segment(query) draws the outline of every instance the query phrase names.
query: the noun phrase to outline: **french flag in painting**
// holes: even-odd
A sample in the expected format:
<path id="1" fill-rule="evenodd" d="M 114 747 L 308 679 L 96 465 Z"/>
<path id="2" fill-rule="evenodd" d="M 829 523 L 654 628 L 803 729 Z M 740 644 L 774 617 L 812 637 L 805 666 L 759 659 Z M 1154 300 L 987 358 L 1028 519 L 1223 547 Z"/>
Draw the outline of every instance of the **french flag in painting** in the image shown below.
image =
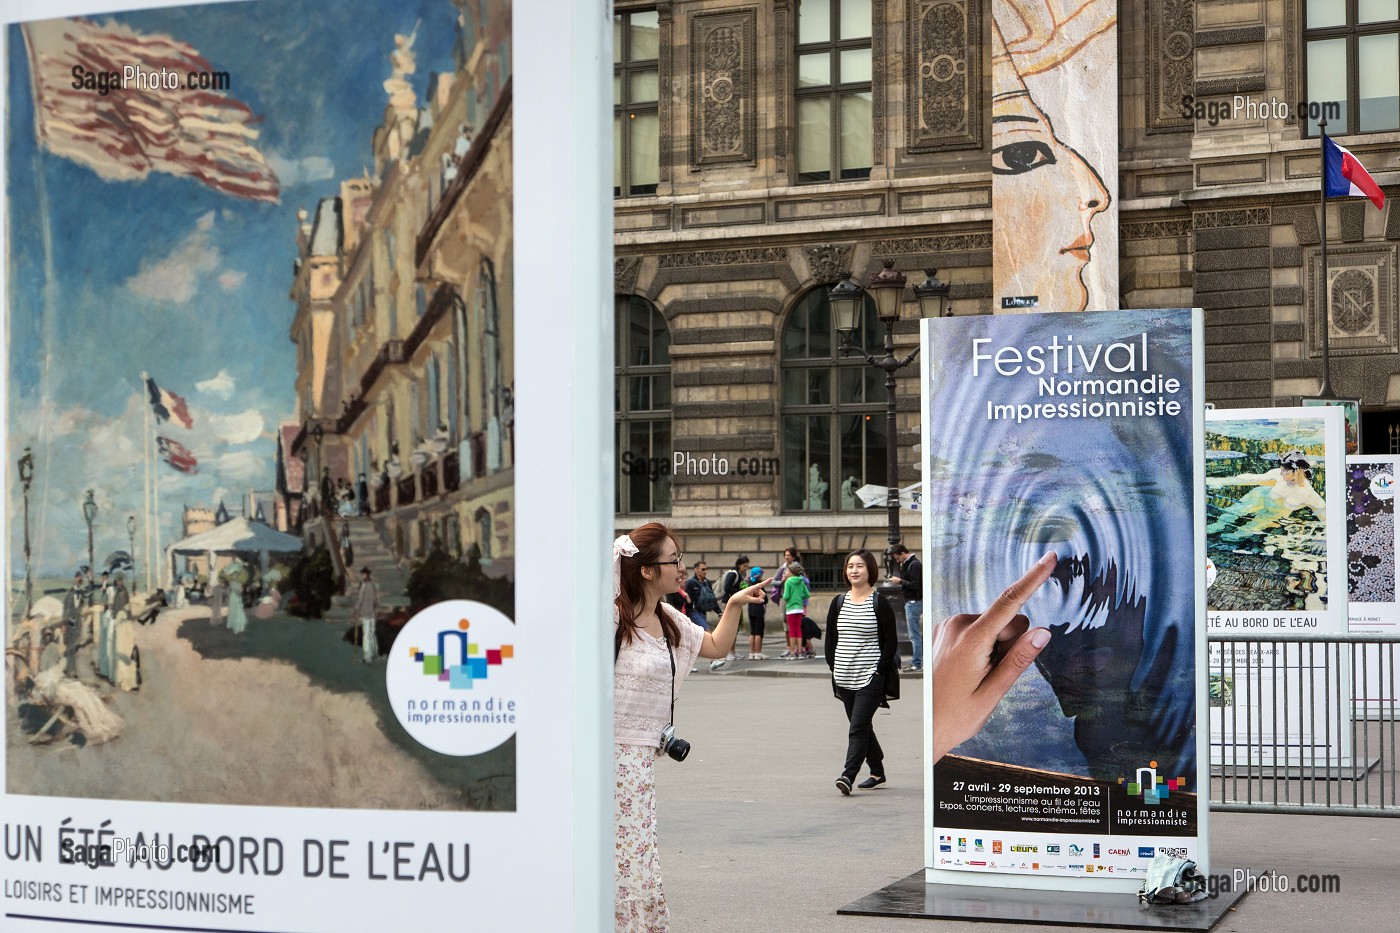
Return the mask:
<path id="1" fill-rule="evenodd" d="M 146 381 L 149 397 L 153 412 L 159 421 L 173 420 L 187 429 L 193 428 L 193 422 L 184 399 L 170 391 L 158 387 L 154 380 L 148 377 Z"/>
<path id="2" fill-rule="evenodd" d="M 1385 196 L 1378 184 L 1354 156 L 1346 149 L 1324 135 L 1323 140 L 1324 151 L 1325 197 L 1364 196 L 1370 199 L 1378 209 L 1383 209 Z"/>

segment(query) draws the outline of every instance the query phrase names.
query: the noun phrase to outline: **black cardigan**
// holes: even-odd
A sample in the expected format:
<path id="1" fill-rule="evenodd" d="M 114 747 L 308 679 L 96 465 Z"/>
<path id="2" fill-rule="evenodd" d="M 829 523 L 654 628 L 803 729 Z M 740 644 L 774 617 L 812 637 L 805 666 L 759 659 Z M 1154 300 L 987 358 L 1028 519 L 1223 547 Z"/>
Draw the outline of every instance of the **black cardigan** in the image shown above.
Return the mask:
<path id="1" fill-rule="evenodd" d="M 890 603 L 878 591 L 873 593 L 877 623 L 877 632 L 880 654 L 875 676 L 883 678 L 885 700 L 896 700 L 900 699 L 898 649 L 898 640 L 894 610 Z M 832 675 L 833 694 L 841 699 L 840 689 L 834 681 L 834 667 L 838 637 L 837 619 L 847 594 L 838 595 L 832 602 L 829 608 L 823 641 L 825 658 Z"/>

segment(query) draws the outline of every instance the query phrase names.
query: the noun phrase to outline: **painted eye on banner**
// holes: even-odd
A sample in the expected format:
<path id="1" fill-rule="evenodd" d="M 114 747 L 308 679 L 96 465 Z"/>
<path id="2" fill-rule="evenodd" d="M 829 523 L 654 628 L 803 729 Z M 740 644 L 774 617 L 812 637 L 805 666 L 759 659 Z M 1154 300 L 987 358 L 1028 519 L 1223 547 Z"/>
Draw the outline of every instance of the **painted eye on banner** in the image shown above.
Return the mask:
<path id="1" fill-rule="evenodd" d="M 1035 141 L 1010 144 L 994 149 L 992 155 L 992 169 L 994 174 L 1003 175 L 1021 174 L 1043 166 L 1056 164 L 1056 158 L 1045 143 Z"/>

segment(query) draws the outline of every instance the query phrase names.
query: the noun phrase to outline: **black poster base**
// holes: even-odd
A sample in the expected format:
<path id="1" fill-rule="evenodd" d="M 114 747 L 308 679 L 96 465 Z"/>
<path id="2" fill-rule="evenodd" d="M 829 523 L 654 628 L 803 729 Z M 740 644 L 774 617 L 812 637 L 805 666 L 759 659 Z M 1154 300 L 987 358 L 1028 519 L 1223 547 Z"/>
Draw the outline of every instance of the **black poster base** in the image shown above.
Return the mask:
<path id="1" fill-rule="evenodd" d="M 1209 932 L 1244 896 L 1245 890 L 1226 892 L 1190 905 L 1147 907 L 1138 902 L 1134 894 L 1048 891 L 926 883 L 923 869 L 839 909 L 837 914 L 1112 928 Z M 1222 874 L 1233 875 L 1228 867 Z"/>

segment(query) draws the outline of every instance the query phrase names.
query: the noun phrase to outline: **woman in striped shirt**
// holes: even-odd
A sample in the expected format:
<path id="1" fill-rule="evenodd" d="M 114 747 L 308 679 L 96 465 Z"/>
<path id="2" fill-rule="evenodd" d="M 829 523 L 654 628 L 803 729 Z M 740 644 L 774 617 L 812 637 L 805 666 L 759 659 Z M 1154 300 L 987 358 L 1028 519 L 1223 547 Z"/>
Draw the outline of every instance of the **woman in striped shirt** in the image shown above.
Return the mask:
<path id="1" fill-rule="evenodd" d="M 899 698 L 897 643 L 894 611 L 889 602 L 873 590 L 879 574 L 876 557 L 867 549 L 856 550 L 846 557 L 845 576 L 851 590 L 837 597 L 829 609 L 824 642 L 826 660 L 833 674 L 833 693 L 842 701 L 850 724 L 845 765 L 835 784 L 843 795 L 849 795 L 862 765 L 868 763 L 870 776 L 858 786 L 869 790 L 886 782 L 882 750 L 872 728 L 875 709 L 888 706 L 887 700 Z"/>

